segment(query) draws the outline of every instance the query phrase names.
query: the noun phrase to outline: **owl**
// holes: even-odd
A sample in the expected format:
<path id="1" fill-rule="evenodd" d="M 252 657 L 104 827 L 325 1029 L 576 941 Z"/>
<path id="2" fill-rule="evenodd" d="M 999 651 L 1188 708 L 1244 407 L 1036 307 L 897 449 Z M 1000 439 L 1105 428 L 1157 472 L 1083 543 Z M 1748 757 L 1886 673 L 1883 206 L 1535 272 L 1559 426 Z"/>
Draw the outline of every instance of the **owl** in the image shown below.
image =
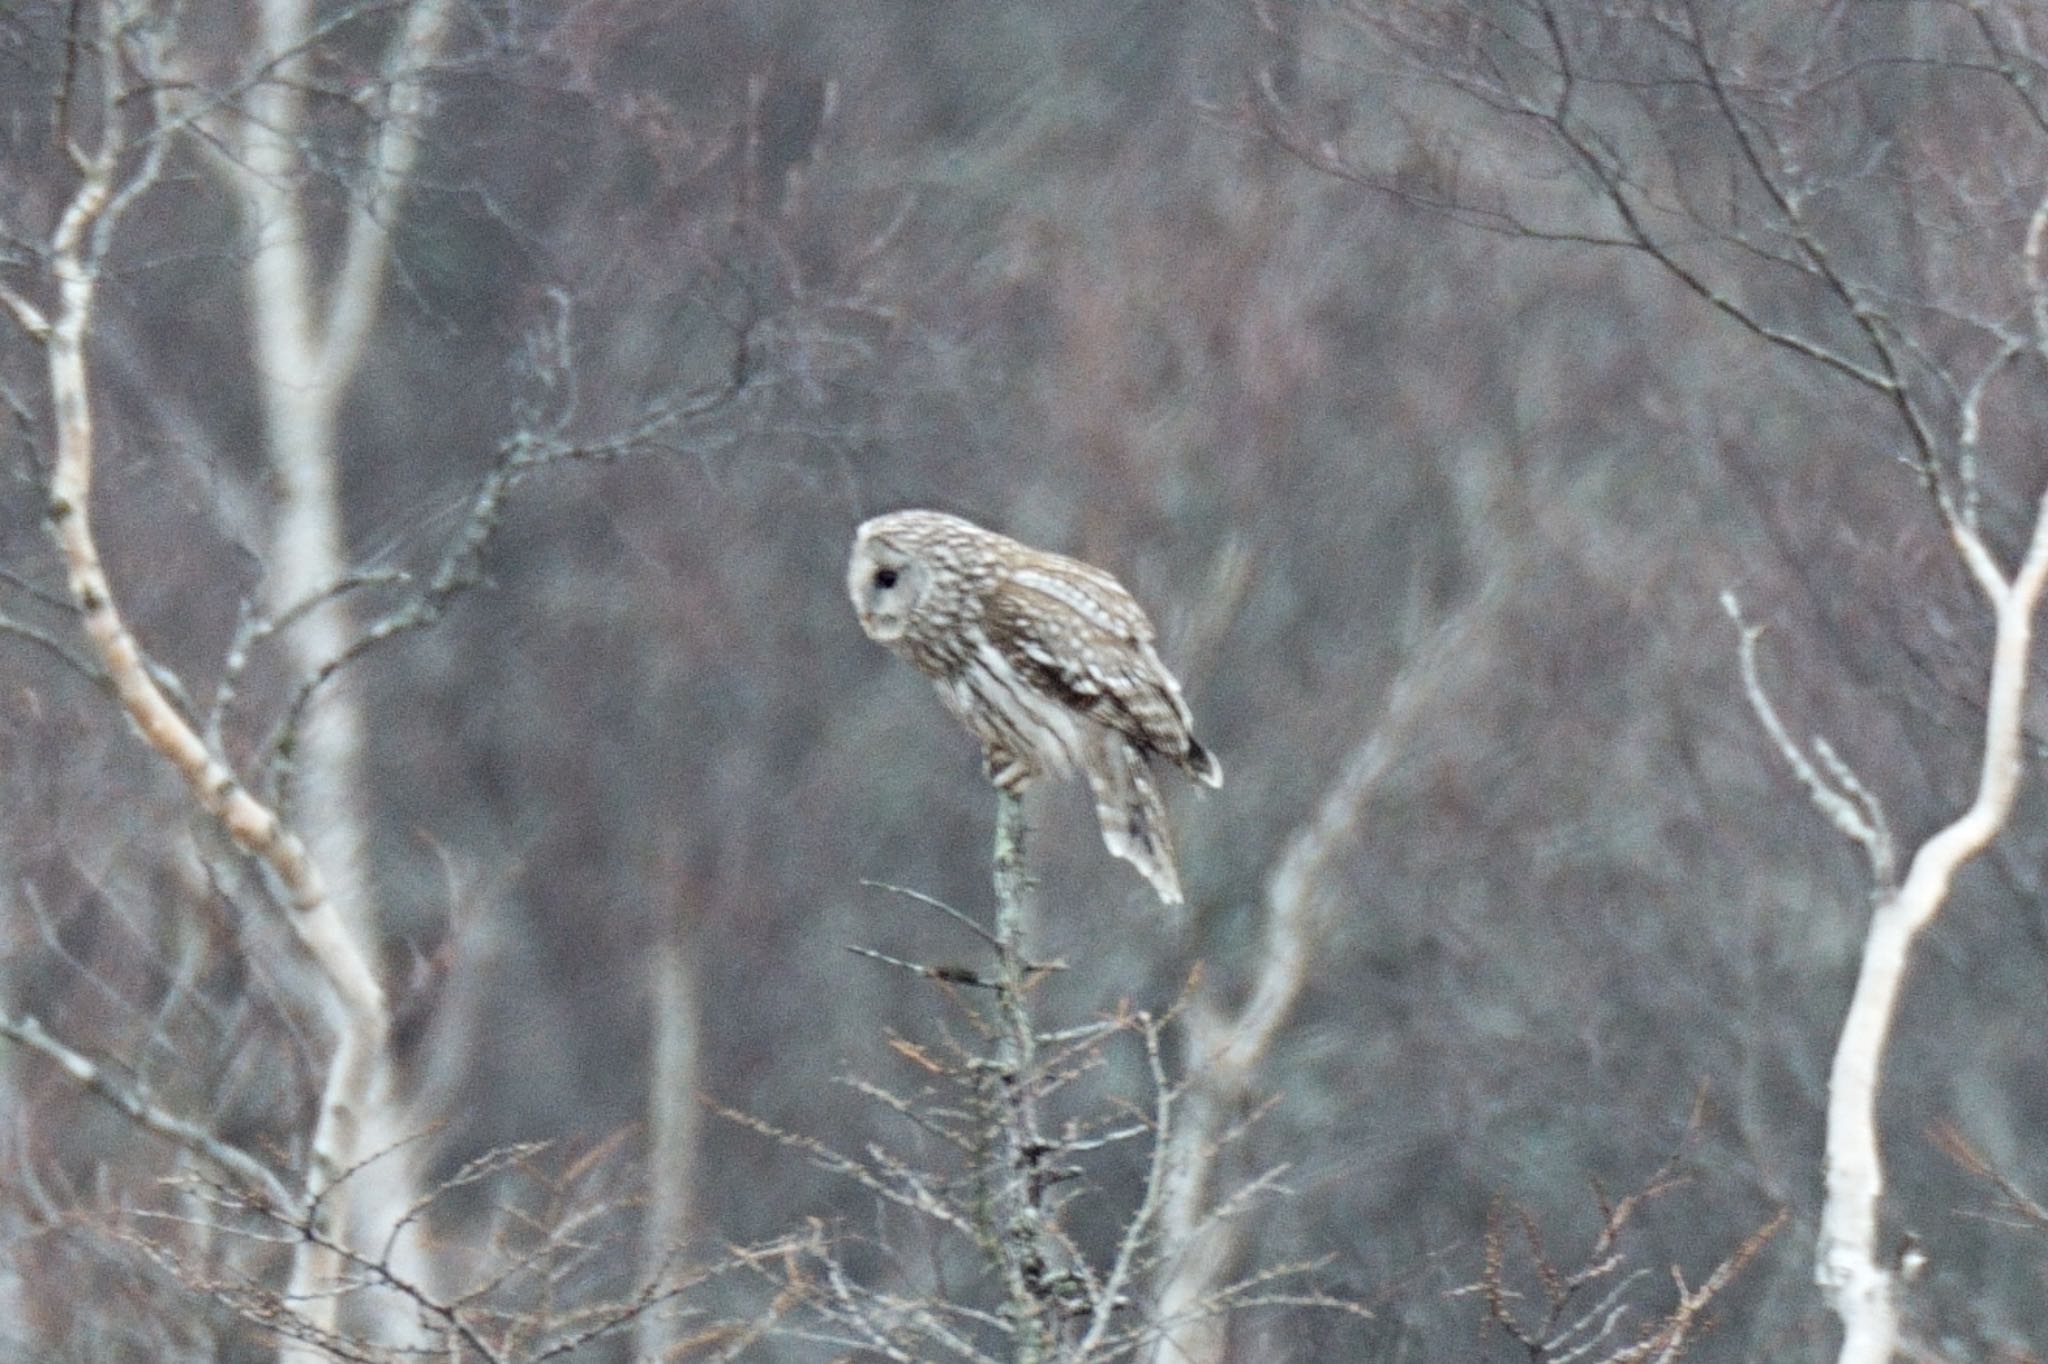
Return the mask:
<path id="1" fill-rule="evenodd" d="M 980 740 L 988 777 L 997 787 L 1019 792 L 1040 775 L 1084 774 L 1090 785 L 1108 852 L 1135 865 L 1167 905 L 1183 900 L 1163 804 L 1151 760 L 1162 757 L 1208 787 L 1221 785 L 1221 764 L 1193 737 L 1190 709 L 1155 649 L 1153 626 L 1128 592 L 1110 574 L 1074 559 L 1033 548 L 949 514 L 907 509 L 876 517 L 859 526 L 848 566 L 848 589 L 863 630 L 933 680 L 943 703 Z"/>

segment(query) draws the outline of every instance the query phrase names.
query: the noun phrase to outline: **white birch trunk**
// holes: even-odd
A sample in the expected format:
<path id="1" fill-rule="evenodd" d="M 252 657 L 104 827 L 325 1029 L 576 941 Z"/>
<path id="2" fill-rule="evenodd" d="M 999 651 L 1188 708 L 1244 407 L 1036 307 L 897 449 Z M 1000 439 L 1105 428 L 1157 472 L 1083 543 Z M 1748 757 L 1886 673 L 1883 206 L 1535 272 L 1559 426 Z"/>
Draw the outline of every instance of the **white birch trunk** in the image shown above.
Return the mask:
<path id="1" fill-rule="evenodd" d="M 1960 523 L 1953 527 L 1963 558 L 1994 607 L 1994 646 L 1988 687 L 1983 756 L 1976 796 L 1962 815 L 1931 837 L 1912 858 L 1904 882 L 1875 909 L 1830 1075 L 1825 1137 L 1825 1194 L 1816 1259 L 1816 1280 L 1843 1326 L 1840 1364 L 1889 1364 L 1899 1349 L 1899 1327 L 1892 1269 L 1878 1253 L 1878 1223 L 1884 1178 L 1877 1110 L 1883 1060 L 1913 948 L 1920 934 L 1945 905 L 1955 874 L 2003 829 L 2022 779 L 2021 719 L 2030 658 L 2033 620 L 2048 574 L 2048 495 L 2043 495 L 2024 560 L 2010 582 L 2003 577 L 1974 530 Z"/>
<path id="2" fill-rule="evenodd" d="M 1397 740 L 1417 715 L 1425 684 L 1458 657 L 1496 606 L 1511 578 L 1499 572 L 1404 665 L 1389 690 L 1381 721 L 1353 750 L 1308 820 L 1295 831 L 1267 877 L 1264 898 L 1266 936 L 1252 990 L 1240 1011 L 1228 1015 L 1204 997 L 1190 1007 L 1184 1039 L 1189 1088 L 1172 1140 L 1159 1235 L 1163 1268 L 1154 1285 L 1154 1311 L 1163 1328 L 1145 1356 L 1149 1364 L 1219 1364 L 1229 1343 L 1224 1321 L 1207 1310 L 1241 1252 L 1242 1224 L 1214 1218 L 1216 1171 L 1221 1146 L 1237 1113 L 1251 1096 L 1257 1072 L 1307 983 L 1309 970 L 1325 933 L 1326 874 L 1330 860 L 1355 837 L 1367 804 L 1398 752 Z"/>
<path id="3" fill-rule="evenodd" d="M 694 1213 L 694 1193 L 701 1113 L 698 1097 L 701 1007 L 696 969 L 689 956 L 681 923 L 663 924 L 658 947 L 650 963 L 654 1020 L 648 1117 L 650 1129 L 649 1203 L 643 1233 L 643 1272 L 650 1282 L 673 1275 L 673 1261 L 689 1241 Z M 682 1340 L 677 1318 L 658 1309 L 643 1314 L 636 1325 L 636 1357 L 643 1360 L 667 1360 Z"/>
<path id="4" fill-rule="evenodd" d="M 449 0 L 421 0 L 410 7 L 385 64 L 386 107 L 364 156 L 362 184 L 351 203 L 345 242 L 323 299 L 301 187 L 305 177 L 300 59 L 283 57 L 249 95 L 239 161 L 227 166 L 252 236 L 245 285 L 268 456 L 280 498 L 267 563 L 272 609 L 282 611 L 316 597 L 342 580 L 349 569 L 336 445 L 336 420 L 379 308 L 391 250 L 388 228 L 403 199 L 418 157 L 425 98 L 422 76 L 447 41 Z M 359 696 L 344 674 L 332 681 L 306 721 L 296 758 L 303 808 L 319 813 L 308 834 L 344 911 L 365 941 L 375 941 L 376 918 L 363 858 L 367 843 L 361 777 L 363 721 Z M 310 613 L 284 637 L 297 672 L 308 675 L 344 650 L 352 634 L 344 605 L 330 601 Z M 301 53 L 312 38 L 311 0 L 263 0 L 259 13 L 264 54 Z"/>
<path id="5" fill-rule="evenodd" d="M 361 183 L 350 204 L 345 240 L 324 292 L 301 191 L 305 178 L 300 59 L 314 33 L 311 0 L 263 0 L 257 14 L 263 53 L 277 62 L 249 94 L 239 161 L 226 165 L 253 240 L 244 282 L 268 455 L 279 497 L 267 559 L 270 608 L 280 613 L 332 589 L 349 572 L 336 440 L 337 419 L 378 310 L 391 251 L 389 230 L 417 163 L 425 106 L 424 75 L 448 41 L 449 0 L 419 0 L 409 7 L 384 63 L 384 110 L 364 151 Z M 363 762 L 364 721 L 359 690 L 341 673 L 307 715 L 293 759 L 301 810 L 310 811 L 312 855 L 329 873 L 332 896 L 362 953 L 374 955 L 380 920 L 365 859 L 368 839 Z M 411 1119 L 395 1093 L 365 1103 L 361 1155 L 387 1153 L 353 1175 L 349 1233 L 358 1247 L 376 1253 L 416 1197 L 418 1182 Z M 295 673 L 308 676 L 345 650 L 353 632 L 345 605 L 330 600 L 309 613 L 282 637 Z M 400 1302 L 372 1306 L 372 1334 L 389 1343 L 415 1342 L 416 1331 Z M 392 1246 L 393 1270 L 413 1282 L 432 1286 L 432 1267 L 415 1237 Z"/>

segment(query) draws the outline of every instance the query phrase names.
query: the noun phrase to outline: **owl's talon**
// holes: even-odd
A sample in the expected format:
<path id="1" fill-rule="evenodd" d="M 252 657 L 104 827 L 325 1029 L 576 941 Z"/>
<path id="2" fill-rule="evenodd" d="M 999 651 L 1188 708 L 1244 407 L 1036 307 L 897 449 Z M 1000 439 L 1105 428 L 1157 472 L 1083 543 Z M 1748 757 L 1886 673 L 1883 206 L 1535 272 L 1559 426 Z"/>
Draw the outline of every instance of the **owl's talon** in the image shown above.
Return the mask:
<path id="1" fill-rule="evenodd" d="M 998 758 L 992 755 L 985 757 L 984 767 L 988 780 L 998 789 L 1020 794 L 1028 785 L 1034 773 L 1029 765 L 1007 755 Z"/>

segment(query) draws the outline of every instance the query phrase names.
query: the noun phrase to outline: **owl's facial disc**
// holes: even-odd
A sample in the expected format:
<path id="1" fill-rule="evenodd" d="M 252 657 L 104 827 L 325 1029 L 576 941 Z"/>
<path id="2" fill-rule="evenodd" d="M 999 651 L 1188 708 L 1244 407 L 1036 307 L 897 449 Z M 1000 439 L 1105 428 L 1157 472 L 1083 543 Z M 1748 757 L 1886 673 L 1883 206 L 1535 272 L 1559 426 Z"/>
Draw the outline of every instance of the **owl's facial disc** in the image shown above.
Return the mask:
<path id="1" fill-rule="evenodd" d="M 848 589 L 864 631 L 877 642 L 890 643 L 904 636 L 922 589 L 923 569 L 911 556 L 880 540 L 865 540 L 857 546 L 849 566 Z"/>

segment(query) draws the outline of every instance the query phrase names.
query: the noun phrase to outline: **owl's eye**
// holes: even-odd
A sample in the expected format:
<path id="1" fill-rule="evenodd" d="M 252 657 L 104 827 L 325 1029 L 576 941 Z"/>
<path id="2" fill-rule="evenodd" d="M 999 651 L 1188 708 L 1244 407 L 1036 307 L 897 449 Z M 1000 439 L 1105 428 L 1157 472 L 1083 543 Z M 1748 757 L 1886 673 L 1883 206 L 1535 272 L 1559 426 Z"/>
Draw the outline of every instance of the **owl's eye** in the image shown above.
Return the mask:
<path id="1" fill-rule="evenodd" d="M 873 580 L 876 587 L 885 590 L 893 587 L 898 579 L 898 571 L 892 568 L 880 568 L 875 572 Z"/>

